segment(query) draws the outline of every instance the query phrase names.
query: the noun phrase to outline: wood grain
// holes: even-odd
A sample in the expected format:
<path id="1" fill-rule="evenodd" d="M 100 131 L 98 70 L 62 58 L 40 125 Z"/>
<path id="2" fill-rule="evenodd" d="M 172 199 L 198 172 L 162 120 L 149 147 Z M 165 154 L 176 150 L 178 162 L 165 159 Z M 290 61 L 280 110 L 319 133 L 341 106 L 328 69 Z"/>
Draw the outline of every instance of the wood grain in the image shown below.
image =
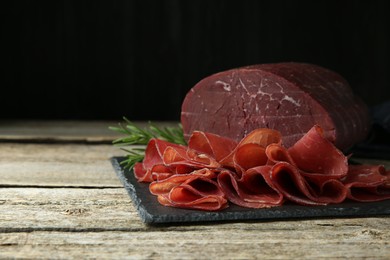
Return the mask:
<path id="1" fill-rule="evenodd" d="M 119 156 L 124 154 L 120 149 L 111 145 L 64 144 L 29 144 L 7 143 L 0 143 L 0 174 L 1 178 L 0 185 L 15 186 L 79 186 L 102 187 L 120 187 L 121 185 L 112 169 L 109 158 L 113 156 Z"/>
<path id="2" fill-rule="evenodd" d="M 23 121 L 12 120 L 8 121 L 0 121 L 0 140 L 5 141 L 54 142 L 88 142 L 92 143 L 97 142 L 110 142 L 120 135 L 108 129 L 109 126 L 117 126 L 118 122 L 108 121 L 68 121 L 64 120 L 42 121 Z"/>
<path id="3" fill-rule="evenodd" d="M 115 139 L 124 135 L 108 129 L 110 126 L 117 127 L 119 123 L 123 123 L 123 120 L 119 118 L 118 121 L 76 121 L 62 120 L 40 121 L 22 121 L 18 120 L 0 121 L 0 141 L 12 142 L 49 143 L 87 143 L 91 144 L 100 143 L 110 143 Z M 160 126 L 177 126 L 177 122 L 161 122 L 157 121 L 153 124 Z M 146 122 L 134 122 L 141 127 L 145 127 L 149 124 Z"/>
<path id="4" fill-rule="evenodd" d="M 24 257 L 28 255 L 35 258 L 71 257 L 76 258 L 81 255 L 88 258 L 122 257 L 147 259 L 152 258 L 192 259 L 227 258 L 231 259 L 270 258 L 286 259 L 299 257 L 308 259 L 316 257 L 329 258 L 386 258 L 390 256 L 390 233 L 387 228 L 390 224 L 390 218 L 323 219 L 267 222 L 221 223 L 176 226 L 172 225 L 150 226 L 143 224 L 139 219 L 124 190 L 117 188 L 95 189 L 66 188 L 60 189 L 36 188 L 7 188 L 7 195 L 1 194 L 0 239 L 0 257 Z"/>
<path id="5" fill-rule="evenodd" d="M 210 229 L 209 230 L 171 231 L 157 230 L 133 232 L 44 232 L 40 231 L 27 233 L 9 233 L 6 238 L 0 238 L 0 257 L 57 258 L 89 258 L 164 259 L 298 259 L 388 259 L 390 249 L 385 237 L 375 231 L 364 229 L 353 230 L 349 233 L 337 232 L 330 238 L 320 239 L 322 229 L 318 229 L 314 232 L 309 229 L 303 231 L 289 230 L 271 230 L 259 232 L 255 227 L 240 230 L 233 226 L 230 231 Z M 232 235 L 226 235 L 230 232 L 239 232 Z M 336 226 L 331 230 L 337 230 Z"/>

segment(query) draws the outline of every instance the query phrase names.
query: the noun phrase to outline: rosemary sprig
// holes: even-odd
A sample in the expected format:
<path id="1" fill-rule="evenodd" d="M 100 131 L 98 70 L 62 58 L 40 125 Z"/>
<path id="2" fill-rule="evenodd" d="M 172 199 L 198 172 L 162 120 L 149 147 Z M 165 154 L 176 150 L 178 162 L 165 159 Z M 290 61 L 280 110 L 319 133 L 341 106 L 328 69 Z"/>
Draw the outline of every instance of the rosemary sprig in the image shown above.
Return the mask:
<path id="1" fill-rule="evenodd" d="M 152 138 L 156 138 L 167 141 L 172 143 L 186 145 L 186 141 L 185 141 L 182 128 L 180 124 L 176 127 L 165 127 L 161 128 L 149 122 L 148 128 L 140 128 L 130 121 L 124 116 L 124 124 L 119 123 L 119 127 L 109 127 L 109 129 L 126 135 L 113 141 L 113 144 L 117 146 L 131 146 L 127 149 L 122 147 L 121 149 L 127 152 L 126 159 L 120 163 L 126 167 L 124 168 L 132 169 L 137 162 L 141 162 L 144 158 L 145 154 L 145 147 Z M 144 147 L 130 147 L 136 145 L 140 145 Z"/>

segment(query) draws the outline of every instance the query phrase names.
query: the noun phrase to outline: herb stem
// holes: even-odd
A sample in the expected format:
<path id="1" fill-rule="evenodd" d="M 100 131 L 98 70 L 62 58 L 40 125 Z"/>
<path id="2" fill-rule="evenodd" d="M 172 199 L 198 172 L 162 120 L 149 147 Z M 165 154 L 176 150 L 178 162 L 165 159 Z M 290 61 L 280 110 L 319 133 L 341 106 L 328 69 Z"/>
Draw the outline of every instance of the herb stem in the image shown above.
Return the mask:
<path id="1" fill-rule="evenodd" d="M 167 141 L 176 144 L 187 145 L 186 141 L 185 141 L 182 128 L 180 124 L 176 127 L 165 127 L 161 128 L 154 124 L 149 122 L 147 128 L 142 128 L 136 125 L 125 117 L 124 118 L 124 123 L 119 123 L 119 127 L 109 127 L 109 129 L 120 133 L 126 136 L 114 140 L 113 144 L 117 146 L 121 146 L 121 149 L 127 153 L 126 155 L 127 159 L 121 162 L 126 167 L 124 168 L 132 169 L 137 162 L 140 162 L 144 159 L 146 146 L 151 139 L 155 138 Z M 134 145 L 141 145 L 145 147 L 136 147 L 135 149 Z M 122 148 L 126 146 L 129 148 Z"/>

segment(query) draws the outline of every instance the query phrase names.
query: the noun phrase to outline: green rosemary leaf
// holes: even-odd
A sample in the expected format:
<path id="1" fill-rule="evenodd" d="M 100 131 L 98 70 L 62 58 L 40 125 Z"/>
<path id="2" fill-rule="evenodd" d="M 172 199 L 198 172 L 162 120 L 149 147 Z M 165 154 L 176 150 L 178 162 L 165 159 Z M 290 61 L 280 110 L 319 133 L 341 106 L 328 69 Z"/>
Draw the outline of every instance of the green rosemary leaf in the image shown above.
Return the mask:
<path id="1" fill-rule="evenodd" d="M 131 170 L 137 162 L 141 162 L 144 158 L 145 149 L 140 148 L 136 148 L 130 149 L 120 148 L 123 150 L 127 152 L 126 158 L 128 159 L 122 161 L 121 164 L 125 166 L 124 167 Z"/>
<path id="2" fill-rule="evenodd" d="M 129 120 L 124 116 L 124 123 L 119 123 L 119 127 L 109 127 L 109 129 L 125 135 L 125 136 L 119 138 L 114 140 L 113 144 L 117 146 L 121 146 L 121 149 L 126 152 L 126 158 L 121 164 L 125 165 L 125 169 L 126 168 L 132 169 L 137 162 L 141 162 L 144 158 L 145 154 L 145 147 L 148 143 L 151 139 L 155 138 L 167 141 L 173 143 L 177 144 L 186 145 L 186 141 L 185 141 L 182 128 L 180 124 L 176 127 L 165 127 L 161 128 L 157 126 L 150 122 L 147 128 L 141 128 Z M 143 145 L 144 147 L 131 147 L 128 149 L 122 147 L 124 146 L 132 146 L 134 145 Z"/>

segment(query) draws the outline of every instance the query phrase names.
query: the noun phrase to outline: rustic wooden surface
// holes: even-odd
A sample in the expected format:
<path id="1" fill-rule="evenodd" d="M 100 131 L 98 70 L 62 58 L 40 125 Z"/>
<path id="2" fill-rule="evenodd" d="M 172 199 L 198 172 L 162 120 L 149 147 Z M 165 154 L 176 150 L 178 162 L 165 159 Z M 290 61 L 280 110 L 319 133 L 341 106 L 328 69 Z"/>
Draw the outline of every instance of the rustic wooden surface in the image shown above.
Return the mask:
<path id="1" fill-rule="evenodd" d="M 206 223 L 197 224 L 148 226 L 141 222 L 126 192 L 117 178 L 109 162 L 111 156 L 123 155 L 120 150 L 106 143 L 111 138 L 116 138 L 115 134 L 105 132 L 108 123 L 86 123 L 78 122 L 71 135 L 61 122 L 44 123 L 37 139 L 32 138 L 35 134 L 23 128 L 24 124 L 5 125 L 0 123 L 0 134 L 8 132 L 8 137 L 4 134 L 0 143 L 0 258 L 52 258 L 173 259 L 313 259 L 338 258 L 365 259 L 390 259 L 390 217 L 324 219 L 264 222 Z M 80 138 L 87 140 L 91 129 L 94 142 L 79 142 Z M 50 136 L 51 129 L 57 129 L 57 135 Z M 19 137 L 12 135 L 13 128 Z M 102 140 L 101 144 L 95 140 Z"/>

